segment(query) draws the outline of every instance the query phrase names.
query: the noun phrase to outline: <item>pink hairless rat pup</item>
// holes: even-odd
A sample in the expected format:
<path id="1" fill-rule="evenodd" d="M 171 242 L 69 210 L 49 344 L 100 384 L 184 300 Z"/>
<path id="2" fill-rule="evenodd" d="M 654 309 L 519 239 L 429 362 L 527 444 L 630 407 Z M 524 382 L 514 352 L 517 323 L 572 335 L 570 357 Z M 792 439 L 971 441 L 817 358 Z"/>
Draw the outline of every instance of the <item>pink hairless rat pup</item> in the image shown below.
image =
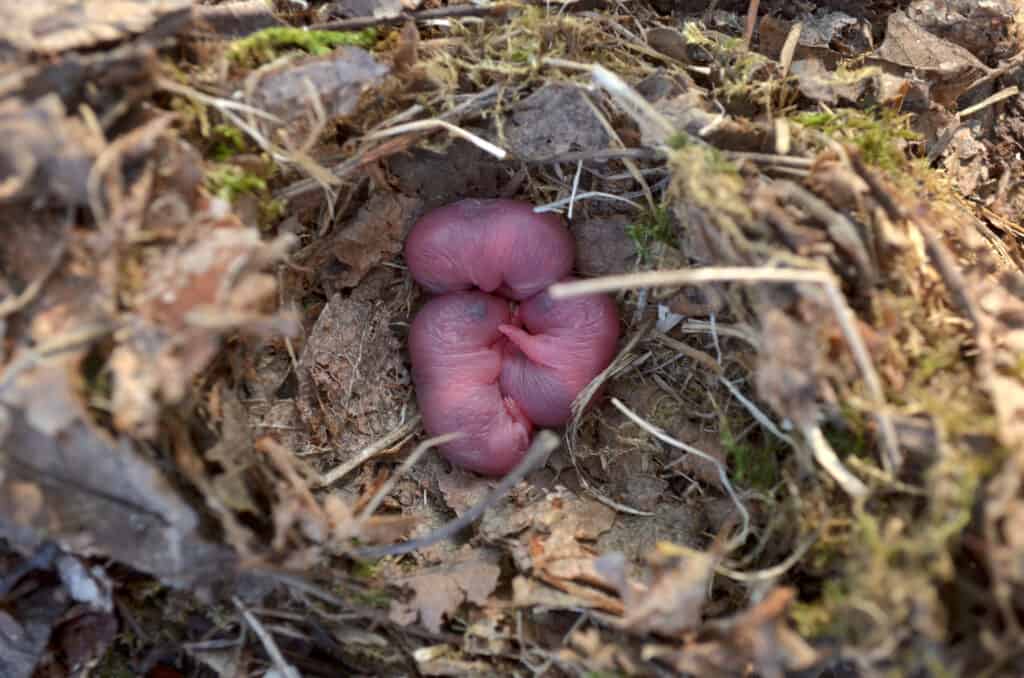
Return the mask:
<path id="1" fill-rule="evenodd" d="M 611 298 L 602 294 L 555 301 L 544 290 L 553 283 L 568 278 L 575 257 L 572 237 L 557 215 L 535 213 L 527 202 L 496 200 L 463 200 L 429 212 L 415 224 L 405 244 L 405 258 L 414 280 L 438 296 L 428 302 L 413 320 L 409 338 L 414 382 L 425 428 L 432 436 L 461 431 L 465 436 L 441 447 L 442 453 L 455 464 L 483 474 L 502 475 L 517 465 L 528 449 L 533 426 L 554 427 L 568 423 L 572 403 L 580 391 L 613 359 L 620 329 L 617 309 Z M 521 304 L 513 314 L 508 299 Z"/>

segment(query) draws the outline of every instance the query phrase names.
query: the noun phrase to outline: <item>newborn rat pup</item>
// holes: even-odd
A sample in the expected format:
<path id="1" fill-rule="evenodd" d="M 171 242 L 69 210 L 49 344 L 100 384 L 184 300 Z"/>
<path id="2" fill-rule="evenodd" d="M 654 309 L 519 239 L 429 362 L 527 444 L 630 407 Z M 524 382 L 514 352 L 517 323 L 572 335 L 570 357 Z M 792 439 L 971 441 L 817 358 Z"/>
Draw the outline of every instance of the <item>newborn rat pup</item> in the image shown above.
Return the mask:
<path id="1" fill-rule="evenodd" d="M 431 436 L 460 431 L 466 436 L 441 446 L 443 456 L 463 468 L 490 475 L 504 475 L 524 457 L 534 426 L 556 427 L 569 422 L 573 400 L 613 359 L 619 334 L 619 318 L 614 301 L 605 294 L 554 301 L 544 290 L 553 283 L 566 279 L 574 263 L 573 237 L 556 214 L 536 214 L 528 203 L 509 200 L 463 200 L 429 212 L 415 224 L 406 241 L 405 256 L 412 277 L 429 291 L 440 295 L 429 301 L 412 321 L 409 338 L 414 382 L 425 428 Z M 521 302 L 514 315 L 509 300 Z"/>
<path id="2" fill-rule="evenodd" d="M 430 292 L 439 293 L 475 288 L 516 300 L 527 299 L 570 273 L 574 259 L 574 246 L 571 235 L 555 213 L 536 214 L 528 203 L 510 200 L 470 200 L 457 202 L 431 211 L 417 222 L 408 237 L 405 249 L 406 261 L 413 278 Z"/>
<path id="3" fill-rule="evenodd" d="M 571 406 L 574 398 L 613 360 L 619 335 L 619 317 L 614 301 L 606 295 L 590 295 L 555 301 L 545 290 L 520 305 L 517 316 L 526 329 L 505 323 L 497 329 L 510 340 L 500 379 L 501 389 L 520 405 L 528 418 L 537 426 L 553 427 L 565 425 L 571 417 Z"/>
<path id="4" fill-rule="evenodd" d="M 499 328 L 511 321 L 508 303 L 497 297 L 479 292 L 458 292 L 432 298 L 415 317 L 410 330 L 410 351 L 413 363 L 412 375 L 418 398 L 425 428 L 432 436 L 461 431 L 466 436 L 445 444 L 444 453 L 449 460 L 467 469 L 490 475 L 503 474 L 515 466 L 529 447 L 532 425 L 514 401 L 501 393 L 498 383 L 506 342 Z"/>

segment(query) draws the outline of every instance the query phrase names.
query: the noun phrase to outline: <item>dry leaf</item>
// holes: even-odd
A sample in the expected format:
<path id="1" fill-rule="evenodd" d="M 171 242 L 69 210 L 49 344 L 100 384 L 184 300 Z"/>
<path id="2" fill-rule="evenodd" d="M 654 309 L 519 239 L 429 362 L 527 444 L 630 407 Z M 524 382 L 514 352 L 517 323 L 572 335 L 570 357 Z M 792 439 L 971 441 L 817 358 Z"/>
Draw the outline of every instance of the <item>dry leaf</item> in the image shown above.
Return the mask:
<path id="1" fill-rule="evenodd" d="M 490 555 L 477 551 L 470 551 L 459 556 L 459 560 L 453 564 L 434 569 L 430 572 L 416 575 L 405 580 L 402 584 L 413 591 L 413 599 L 407 603 L 392 602 L 391 618 L 399 623 L 408 624 L 417 617 L 426 628 L 434 633 L 439 631 L 444 617 L 455 611 L 466 601 L 479 606 L 484 605 L 497 584 L 500 569 Z"/>

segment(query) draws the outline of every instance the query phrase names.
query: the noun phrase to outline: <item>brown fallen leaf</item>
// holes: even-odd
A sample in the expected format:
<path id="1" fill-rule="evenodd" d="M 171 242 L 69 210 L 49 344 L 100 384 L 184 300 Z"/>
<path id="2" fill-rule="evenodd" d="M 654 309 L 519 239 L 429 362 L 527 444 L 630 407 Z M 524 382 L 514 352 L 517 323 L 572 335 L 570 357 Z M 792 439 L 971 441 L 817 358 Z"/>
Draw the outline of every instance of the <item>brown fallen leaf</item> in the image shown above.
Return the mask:
<path id="1" fill-rule="evenodd" d="M 902 10 L 889 14 L 885 39 L 874 53 L 870 63 L 876 63 L 885 68 L 895 67 L 899 75 L 909 71 L 930 83 L 932 98 L 940 104 L 949 108 L 955 108 L 957 98 L 976 80 L 987 73 L 988 68 L 968 50 L 932 34 L 911 19 Z"/>
<path id="2" fill-rule="evenodd" d="M 355 287 L 371 269 L 402 251 L 405 235 L 422 208 L 420 201 L 397 194 L 379 192 L 373 194 L 350 222 L 340 227 L 330 239 L 328 249 L 341 264 L 343 269 L 333 282 L 341 288 Z"/>
<path id="3" fill-rule="evenodd" d="M 1014 0 L 913 0 L 906 8 L 907 16 L 927 31 L 966 49 L 982 60 L 991 63 L 990 59 L 1007 48 L 1012 28 L 1020 7 Z"/>
<path id="4" fill-rule="evenodd" d="M 802 59 L 792 63 L 790 70 L 797 79 L 798 87 L 802 95 L 814 101 L 835 105 L 841 102 L 848 104 L 855 104 L 862 98 L 870 83 L 871 71 L 854 72 L 843 76 L 829 70 L 817 59 Z"/>
<path id="5" fill-rule="evenodd" d="M 396 622 L 407 625 L 418 619 L 429 631 L 438 632 L 445 616 L 455 611 L 466 601 L 479 606 L 484 605 L 497 584 L 500 570 L 492 554 L 481 551 L 464 550 L 453 564 L 415 575 L 403 581 L 402 585 L 413 591 L 413 598 L 407 603 L 393 601 L 390 616 Z"/>
<path id="6" fill-rule="evenodd" d="M 212 36 L 229 39 L 244 37 L 265 28 L 285 25 L 262 0 L 237 0 L 213 5 L 199 4 L 194 9 L 195 17 L 190 35 L 205 37 Z"/>
<path id="7" fill-rule="evenodd" d="M 202 586 L 231 576 L 233 557 L 228 550 L 201 537 L 199 516 L 176 492 L 158 469 L 127 440 L 112 438 L 79 418 L 65 425 L 58 436 L 35 429 L 24 410 L 12 407 L 8 411 L 9 428 L 0 448 L 0 467 L 4 470 L 0 483 L 0 534 L 21 549 L 34 549 L 43 539 L 53 539 L 78 554 L 108 557 L 150 574 L 173 586 Z"/>
<path id="8" fill-rule="evenodd" d="M 390 67 L 376 60 L 371 53 L 356 47 L 340 47 L 327 56 L 319 57 L 313 56 L 294 59 L 282 65 L 256 71 L 249 78 L 246 87 L 252 94 L 252 103 L 282 120 L 291 143 L 297 145 L 305 142 L 307 134 L 320 123 L 324 124 L 337 118 L 351 115 L 357 110 L 361 97 L 379 83 L 390 71 Z"/>
<path id="9" fill-rule="evenodd" d="M 0 6 L 0 40 L 8 42 L 24 52 L 47 54 L 69 50 L 86 48 L 143 35 L 150 39 L 173 35 L 186 26 L 191 19 L 193 3 L 189 0 L 53 0 L 43 3 L 5 3 Z"/>
<path id="10" fill-rule="evenodd" d="M 70 605 L 67 596 L 60 587 L 42 587 L 29 594 L 10 601 L 0 613 L 0 674 L 6 678 L 32 678 L 43 657 L 49 642 L 53 628 Z"/>
<path id="11" fill-rule="evenodd" d="M 697 628 L 700 624 L 710 579 L 713 574 L 716 558 L 713 554 L 682 548 L 663 542 L 646 558 L 652 570 L 653 581 L 645 587 L 631 581 L 627 574 L 627 562 L 621 554 L 608 554 L 597 561 L 597 569 L 608 582 L 617 588 L 623 601 L 624 613 L 621 626 L 637 633 L 657 632 L 672 635 Z"/>
<path id="12" fill-rule="evenodd" d="M 114 376 L 112 400 L 116 427 L 144 437 L 153 436 L 160 407 L 182 399 L 194 375 L 206 366 L 220 348 L 221 335 L 239 328 L 254 334 L 288 334 L 294 331 L 291 316 L 263 314 L 262 308 L 276 293 L 276 280 L 260 270 L 284 255 L 293 240 L 287 235 L 265 243 L 257 230 L 244 228 L 235 217 L 194 220 L 203 229 L 193 242 L 183 243 L 170 252 L 162 252 L 159 260 L 147 274 L 142 293 L 135 299 L 138 315 L 124 315 L 126 329 L 108 361 Z"/>
<path id="13" fill-rule="evenodd" d="M 504 133 L 509 149 L 523 160 L 538 160 L 571 151 L 605 149 L 610 142 L 610 138 L 583 90 L 573 86 L 561 84 L 550 84 L 542 87 L 521 101 L 510 110 L 504 123 Z"/>

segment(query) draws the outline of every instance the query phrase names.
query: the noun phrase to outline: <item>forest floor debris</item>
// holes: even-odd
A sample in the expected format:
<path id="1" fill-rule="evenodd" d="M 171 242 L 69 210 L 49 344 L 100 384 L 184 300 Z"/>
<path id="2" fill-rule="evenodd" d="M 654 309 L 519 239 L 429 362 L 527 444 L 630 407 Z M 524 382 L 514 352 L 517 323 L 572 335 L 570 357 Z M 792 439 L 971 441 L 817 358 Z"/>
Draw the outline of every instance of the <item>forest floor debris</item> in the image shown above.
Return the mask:
<path id="1" fill-rule="evenodd" d="M 1024 105 L 1024 16 L 1011 0 L 867 1 L 855 9 L 779 1 L 470 3 L 410 0 L 255 3 L 251 1 L 65 0 L 0 8 L 0 208 L 7 234 L 0 246 L 0 674 L 31 675 L 438 675 L 1020 675 L 1024 670 Z M 585 280 L 552 288 L 553 295 L 600 289 L 615 294 L 625 327 L 618 357 L 584 395 L 566 432 L 539 434 L 527 462 L 501 482 L 448 467 L 422 432 L 408 371 L 407 325 L 423 300 L 400 258 L 405 233 L 424 211 L 463 197 L 518 197 L 569 219 Z"/>

